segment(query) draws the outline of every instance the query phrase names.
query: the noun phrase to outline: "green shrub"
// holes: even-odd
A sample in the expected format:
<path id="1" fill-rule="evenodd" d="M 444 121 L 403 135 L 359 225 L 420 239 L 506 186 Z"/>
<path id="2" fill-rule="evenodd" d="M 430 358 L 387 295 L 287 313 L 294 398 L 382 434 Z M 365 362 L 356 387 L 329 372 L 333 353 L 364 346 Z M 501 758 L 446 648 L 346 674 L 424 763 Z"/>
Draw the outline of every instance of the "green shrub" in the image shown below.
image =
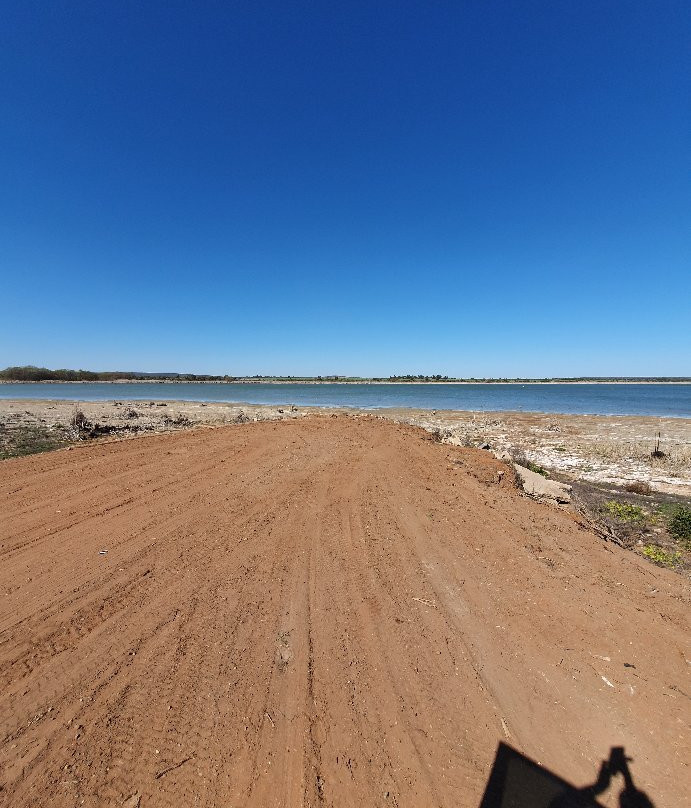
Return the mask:
<path id="1" fill-rule="evenodd" d="M 683 506 L 679 506 L 673 514 L 668 526 L 669 533 L 682 543 L 686 547 L 691 548 L 691 508 Z"/>
<path id="2" fill-rule="evenodd" d="M 643 550 L 643 554 L 652 561 L 662 564 L 672 566 L 676 565 L 681 559 L 681 553 L 679 552 L 669 553 L 659 546 L 655 545 L 647 545 Z"/>
<path id="3" fill-rule="evenodd" d="M 639 506 L 626 503 L 621 503 L 614 501 L 607 501 L 602 506 L 602 510 L 614 518 L 626 522 L 639 522 L 645 520 L 645 515 L 643 509 Z"/>

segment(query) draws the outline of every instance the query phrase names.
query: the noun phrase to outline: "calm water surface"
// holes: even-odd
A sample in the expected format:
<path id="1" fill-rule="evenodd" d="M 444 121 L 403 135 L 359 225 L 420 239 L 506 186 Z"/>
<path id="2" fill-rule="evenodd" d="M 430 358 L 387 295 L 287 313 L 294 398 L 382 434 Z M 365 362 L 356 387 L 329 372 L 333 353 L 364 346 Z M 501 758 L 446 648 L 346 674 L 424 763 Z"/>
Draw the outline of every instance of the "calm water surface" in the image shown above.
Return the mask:
<path id="1" fill-rule="evenodd" d="M 398 385 L 376 384 L 258 384 L 226 383 L 217 384 L 97 383 L 0 384 L 0 398 L 54 399 L 90 401 L 109 400 L 163 400 L 214 401 L 308 406 L 368 408 L 401 407 L 424 409 L 551 412 L 571 414 L 640 415 L 691 417 L 691 384 L 413 384 Z"/>

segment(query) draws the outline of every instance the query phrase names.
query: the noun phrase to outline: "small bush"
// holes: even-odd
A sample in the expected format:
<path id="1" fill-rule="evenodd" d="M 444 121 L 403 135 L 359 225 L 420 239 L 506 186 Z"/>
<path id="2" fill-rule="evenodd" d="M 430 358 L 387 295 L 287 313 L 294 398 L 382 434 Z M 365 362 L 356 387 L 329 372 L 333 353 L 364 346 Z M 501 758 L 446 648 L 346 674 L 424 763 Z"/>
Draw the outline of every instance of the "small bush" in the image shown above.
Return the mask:
<path id="1" fill-rule="evenodd" d="M 679 506 L 675 511 L 669 523 L 668 527 L 669 533 L 682 543 L 686 547 L 691 548 L 691 508 L 683 506 Z"/>
<path id="2" fill-rule="evenodd" d="M 625 503 L 621 503 L 614 501 L 607 501 L 602 506 L 602 510 L 612 517 L 620 521 L 629 522 L 639 522 L 645 520 L 645 515 L 642 509 L 638 506 Z"/>
<path id="3" fill-rule="evenodd" d="M 643 550 L 643 554 L 648 558 L 657 563 L 672 566 L 678 564 L 681 559 L 681 553 L 679 552 L 670 553 L 666 551 L 661 547 L 657 545 L 646 545 Z"/>
<path id="4" fill-rule="evenodd" d="M 652 489 L 649 483 L 644 481 L 634 481 L 625 485 L 625 489 L 627 492 L 644 495 L 648 495 L 652 493 Z"/>
<path id="5" fill-rule="evenodd" d="M 74 439 L 84 439 L 90 436 L 90 433 L 93 427 L 81 410 L 76 408 L 70 423 L 70 428 Z"/>
<path id="6" fill-rule="evenodd" d="M 180 414 L 175 417 L 165 416 L 163 417 L 162 421 L 166 426 L 171 427 L 185 427 L 190 426 L 192 422 L 183 414 Z"/>

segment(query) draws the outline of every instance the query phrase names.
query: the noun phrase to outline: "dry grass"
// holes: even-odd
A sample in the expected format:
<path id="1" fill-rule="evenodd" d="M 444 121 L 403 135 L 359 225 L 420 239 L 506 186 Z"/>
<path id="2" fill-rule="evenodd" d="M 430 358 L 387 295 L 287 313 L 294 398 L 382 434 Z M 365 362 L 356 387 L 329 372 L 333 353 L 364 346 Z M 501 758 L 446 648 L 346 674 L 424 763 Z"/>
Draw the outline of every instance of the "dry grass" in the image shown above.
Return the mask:
<path id="1" fill-rule="evenodd" d="M 56 449 L 69 445 L 73 439 L 69 430 L 59 426 L 9 424 L 0 422 L 0 460 L 28 455 Z"/>
<path id="2" fill-rule="evenodd" d="M 608 443 L 595 443 L 579 447 L 584 457 L 590 456 L 597 459 L 613 463 L 632 462 L 644 464 L 661 471 L 671 472 L 688 471 L 691 467 L 691 444 L 677 444 L 664 447 L 665 457 L 652 457 L 652 450 L 649 441 L 621 441 Z"/>

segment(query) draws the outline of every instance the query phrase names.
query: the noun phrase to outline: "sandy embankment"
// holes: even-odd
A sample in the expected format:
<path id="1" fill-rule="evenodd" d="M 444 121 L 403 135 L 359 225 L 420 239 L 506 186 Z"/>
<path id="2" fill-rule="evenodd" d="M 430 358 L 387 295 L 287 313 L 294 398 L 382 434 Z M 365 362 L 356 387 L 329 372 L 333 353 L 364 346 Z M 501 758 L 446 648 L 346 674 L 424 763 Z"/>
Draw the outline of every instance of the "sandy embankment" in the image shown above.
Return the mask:
<path id="1" fill-rule="evenodd" d="M 379 416 L 441 432 L 444 441 L 457 445 L 476 446 L 488 444 L 496 451 L 520 451 L 529 459 L 566 477 L 621 484 L 637 480 L 649 482 L 654 489 L 683 496 L 691 493 L 691 419 L 638 416 L 605 416 L 549 414 L 514 412 L 472 412 L 387 409 L 375 411 Z M 319 408 L 263 406 L 238 404 L 165 401 L 124 401 L 120 402 L 81 402 L 78 406 L 91 422 L 135 432 L 170 430 L 183 425 L 218 425 L 246 420 L 263 420 L 301 417 L 310 412 L 323 412 Z M 0 424 L 19 425 L 67 426 L 75 412 L 75 402 L 27 400 L 0 400 Z M 650 456 L 659 431 L 665 458 L 654 461 Z M 358 412 L 335 408 L 328 412 Z"/>
<path id="2" fill-rule="evenodd" d="M 323 416 L 93 443 L 0 463 L 0 806 L 141 806 L 199 805 L 478 806 L 498 741 L 503 739 L 577 785 L 591 784 L 611 746 L 625 746 L 636 785 L 660 808 L 678 807 L 689 792 L 688 586 L 682 578 L 594 537 L 577 516 L 527 499 L 514 489 L 507 467 L 485 452 L 440 444 L 418 429 L 377 419 Z M 602 804 L 616 806 L 622 779 L 617 778 Z"/>

